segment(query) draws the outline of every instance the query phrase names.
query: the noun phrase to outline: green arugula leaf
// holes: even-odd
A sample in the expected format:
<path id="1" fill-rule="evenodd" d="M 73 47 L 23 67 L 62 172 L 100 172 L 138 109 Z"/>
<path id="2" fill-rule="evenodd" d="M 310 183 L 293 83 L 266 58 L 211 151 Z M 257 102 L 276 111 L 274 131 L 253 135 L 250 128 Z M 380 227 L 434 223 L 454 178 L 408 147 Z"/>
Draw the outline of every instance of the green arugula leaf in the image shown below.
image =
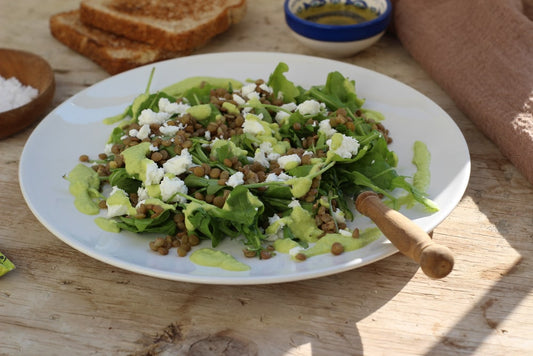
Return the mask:
<path id="1" fill-rule="evenodd" d="M 207 212 L 209 211 L 200 206 L 191 212 L 187 217 L 189 221 L 195 228 L 195 230 L 207 238 L 211 240 L 212 247 L 216 247 L 226 236 L 233 236 L 236 234 L 227 227 L 228 221 L 214 217 Z"/>
<path id="2" fill-rule="evenodd" d="M 161 233 L 167 235 L 172 235 L 176 234 L 176 225 L 174 221 L 170 210 L 167 210 L 162 213 L 155 219 L 151 218 L 147 218 L 139 219 L 132 217 L 119 217 L 119 220 L 117 222 L 117 226 L 124 230 L 139 233 Z"/>
<path id="3" fill-rule="evenodd" d="M 327 80 L 325 86 L 315 86 L 309 89 L 305 94 L 305 95 L 324 103 L 331 111 L 335 111 L 341 108 L 343 108 L 347 110 L 349 116 L 355 119 L 354 113 L 361 108 L 364 103 L 363 99 L 358 98 L 355 89 L 355 82 L 346 78 L 339 72 L 335 71 L 328 74 Z"/>
<path id="4" fill-rule="evenodd" d="M 245 160 L 242 162 L 247 162 L 246 157 L 248 153 L 246 150 L 242 149 L 235 144 L 234 141 L 228 140 L 216 140 L 211 146 L 211 152 L 210 157 L 217 161 L 221 163 L 226 159 L 230 159 L 236 156 L 240 160 Z"/>
<path id="5" fill-rule="evenodd" d="M 274 96 L 278 96 L 281 91 L 283 98 L 283 102 L 286 103 L 295 101 L 295 98 L 299 96 L 300 92 L 296 86 L 289 80 L 285 77 L 284 73 L 290 69 L 286 63 L 280 62 L 271 74 L 267 83 L 273 90 Z"/>
<path id="6" fill-rule="evenodd" d="M 108 143 L 115 144 L 121 144 L 122 142 L 121 137 L 124 136 L 124 130 L 120 127 L 115 127 L 112 132 L 109 138 Z"/>
<path id="7" fill-rule="evenodd" d="M 243 134 L 232 136 L 230 140 L 238 147 L 239 147 L 247 151 L 248 153 L 253 155 L 257 146 L 259 146 L 261 142 L 261 140 L 249 133 L 243 133 Z"/>
<path id="8" fill-rule="evenodd" d="M 191 188 L 204 188 L 207 195 L 213 195 L 228 187 L 218 184 L 218 179 L 210 179 L 203 177 L 198 177 L 193 174 L 189 174 L 184 180 L 186 185 Z"/>
<path id="9" fill-rule="evenodd" d="M 109 182 L 112 186 L 116 186 L 122 189 L 128 193 L 136 193 L 138 189 L 142 184 L 142 182 L 138 180 L 133 178 L 127 173 L 125 168 L 118 168 L 114 169 L 109 177 Z"/>
<path id="10" fill-rule="evenodd" d="M 186 218 L 186 225 L 189 230 L 197 230 L 213 241 L 213 243 L 218 243 L 220 237 L 216 231 L 232 235 L 241 234 L 247 239 L 246 243 L 250 249 L 259 250 L 262 248 L 261 241 L 265 238 L 258 227 L 259 217 L 264 213 L 264 205 L 259 198 L 255 196 L 245 186 L 236 186 L 227 198 L 223 208 L 219 208 L 215 206 L 188 196 L 188 199 L 193 202 L 188 204 L 184 211 Z"/>
<path id="11" fill-rule="evenodd" d="M 396 188 L 401 188 L 405 190 L 410 193 L 413 198 L 424 206 L 428 212 L 435 212 L 439 210 L 439 208 L 437 204 L 431 200 L 427 198 L 425 194 L 413 186 L 413 185 L 406 181 L 405 177 L 402 176 L 398 176 L 393 179 L 392 184 L 393 189 Z"/>
<path id="12" fill-rule="evenodd" d="M 241 185 L 234 188 L 226 200 L 225 204 L 222 209 L 231 215 L 231 220 L 243 225 L 251 225 L 257 222 L 257 217 L 261 215 L 264 210 L 264 206 L 260 199 L 251 193 L 249 189 Z"/>

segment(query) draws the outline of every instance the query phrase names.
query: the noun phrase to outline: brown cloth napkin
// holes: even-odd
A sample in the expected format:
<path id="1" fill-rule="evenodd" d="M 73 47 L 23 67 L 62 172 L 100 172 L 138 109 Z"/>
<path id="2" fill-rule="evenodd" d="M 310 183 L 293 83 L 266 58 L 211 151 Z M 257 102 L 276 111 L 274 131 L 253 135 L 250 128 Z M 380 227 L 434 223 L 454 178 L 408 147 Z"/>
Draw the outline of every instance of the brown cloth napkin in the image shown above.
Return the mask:
<path id="1" fill-rule="evenodd" d="M 401 42 L 413 57 L 450 96 L 458 106 L 521 172 L 533 185 L 533 0 L 395 0 L 394 5 L 394 29 Z"/>

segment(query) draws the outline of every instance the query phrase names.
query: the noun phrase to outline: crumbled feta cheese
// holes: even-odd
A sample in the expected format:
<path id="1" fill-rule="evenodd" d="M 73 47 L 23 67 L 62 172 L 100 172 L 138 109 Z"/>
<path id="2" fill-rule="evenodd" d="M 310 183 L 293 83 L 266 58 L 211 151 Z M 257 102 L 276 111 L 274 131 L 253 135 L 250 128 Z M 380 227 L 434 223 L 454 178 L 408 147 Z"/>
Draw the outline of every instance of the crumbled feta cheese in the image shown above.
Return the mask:
<path id="1" fill-rule="evenodd" d="M 149 149 L 151 152 L 155 152 L 159 151 L 159 148 L 155 146 L 152 144 L 150 144 Z"/>
<path id="2" fill-rule="evenodd" d="M 162 196 L 163 201 L 168 202 L 177 202 L 184 203 L 186 202 L 186 198 L 177 194 L 178 193 L 188 194 L 188 188 L 185 184 L 184 181 L 177 177 L 170 178 L 167 176 L 165 176 L 160 184 L 161 198 Z"/>
<path id="3" fill-rule="evenodd" d="M 125 195 L 127 195 L 127 193 L 122 189 L 117 186 L 113 186 L 111 192 L 109 193 L 109 197 L 110 196 L 118 192 L 120 192 L 124 194 Z"/>
<path id="4" fill-rule="evenodd" d="M 353 157 L 351 156 L 357 154 L 359 146 L 359 142 L 354 138 L 343 134 L 337 133 L 337 135 L 342 135 L 342 141 L 339 147 L 332 149 L 332 139 L 327 139 L 326 143 L 330 149 L 332 151 L 338 155 L 342 158 L 346 158 L 347 159 Z"/>
<path id="5" fill-rule="evenodd" d="M 320 120 L 318 132 L 321 132 L 325 134 L 326 138 L 331 138 L 337 131 L 331 127 L 330 120 L 328 119 L 326 119 L 321 121 Z"/>
<path id="6" fill-rule="evenodd" d="M 146 178 L 144 182 L 146 186 L 155 184 L 159 184 L 164 175 L 165 172 L 164 172 L 163 168 L 159 168 L 155 162 L 151 161 L 146 165 L 146 172 L 145 174 Z"/>
<path id="7" fill-rule="evenodd" d="M 288 204 L 289 209 L 290 208 L 301 207 L 299 200 L 298 200 L 294 198 L 293 198 L 291 202 L 291 203 Z"/>
<path id="8" fill-rule="evenodd" d="M 312 156 L 314 153 L 311 151 L 306 151 L 301 155 L 304 156 L 309 156 L 307 155 Z"/>
<path id="9" fill-rule="evenodd" d="M 282 220 L 281 219 L 278 215 L 274 214 L 274 215 L 268 218 L 269 225 L 273 225 L 276 221 Z M 285 224 L 284 221 L 280 221 L 278 224 L 280 225 L 280 229 L 281 228 L 286 225 Z"/>
<path id="10" fill-rule="evenodd" d="M 248 97 L 249 101 L 252 100 L 259 100 L 260 98 L 260 94 L 257 92 L 252 92 L 247 95 L 247 99 Z"/>
<path id="11" fill-rule="evenodd" d="M 129 129 L 128 135 L 131 137 L 137 137 L 137 136 L 139 133 L 140 132 L 136 129 L 131 129 L 130 131 Z M 125 138 L 121 138 L 122 141 Z"/>
<path id="12" fill-rule="evenodd" d="M 298 108 L 297 104 L 293 102 L 288 102 L 290 103 L 286 103 L 281 106 L 282 109 L 287 110 L 291 112 L 294 112 Z"/>
<path id="13" fill-rule="evenodd" d="M 104 153 L 109 156 L 109 155 L 113 155 L 112 148 L 115 145 L 111 143 L 109 143 L 105 145 Z"/>
<path id="14" fill-rule="evenodd" d="M 275 120 L 280 124 L 282 124 L 285 119 L 291 116 L 290 115 L 290 114 L 284 111 L 279 111 L 276 113 Z"/>
<path id="15" fill-rule="evenodd" d="M 220 138 L 216 137 L 210 142 L 210 147 L 214 147 L 213 146 L 219 139 Z"/>
<path id="16" fill-rule="evenodd" d="M 279 174 L 278 177 L 280 179 L 283 181 L 289 180 L 289 179 L 293 178 L 293 177 L 283 172 Z"/>
<path id="17" fill-rule="evenodd" d="M 270 166 L 270 164 L 266 156 L 265 152 L 260 149 L 256 149 L 254 156 L 254 161 L 257 162 L 263 166 L 267 168 L 271 167 Z"/>
<path id="18" fill-rule="evenodd" d="M 244 105 L 246 102 L 241 96 L 234 93 L 233 93 L 232 97 L 233 101 L 234 101 L 238 104 L 236 105 Z"/>
<path id="19" fill-rule="evenodd" d="M 128 213 L 129 206 L 125 204 L 109 204 L 108 202 L 107 207 L 107 212 L 106 217 L 109 218 L 125 215 Z M 123 198 L 129 199 L 128 195 L 125 191 L 121 189 L 116 186 L 115 185 L 109 195 L 109 197 L 110 197 L 115 194 L 119 194 L 123 196 L 125 197 Z"/>
<path id="20" fill-rule="evenodd" d="M 325 108 L 325 104 L 319 102 L 315 100 L 307 100 L 302 103 L 298 105 L 297 110 L 303 115 L 313 115 L 317 114 L 322 110 L 320 109 Z"/>
<path id="21" fill-rule="evenodd" d="M 149 196 L 146 188 L 142 187 L 139 187 L 137 191 L 138 199 L 139 201 L 143 200 L 143 201 L 149 198 Z"/>
<path id="22" fill-rule="evenodd" d="M 339 234 L 344 235 L 342 236 L 347 236 L 351 237 L 353 233 L 348 230 L 344 229 L 339 229 Z"/>
<path id="23" fill-rule="evenodd" d="M 128 213 L 128 207 L 125 205 L 108 205 L 107 208 L 107 212 L 106 217 L 109 218 L 125 215 Z"/>
<path id="24" fill-rule="evenodd" d="M 169 173 L 173 174 L 177 176 L 185 172 L 189 169 L 192 164 L 192 156 L 186 148 L 181 151 L 181 154 L 174 157 L 168 160 L 163 164 L 163 168 L 165 173 Z"/>
<path id="25" fill-rule="evenodd" d="M 244 175 L 243 173 L 239 171 L 231 175 L 226 183 L 227 186 L 236 187 L 236 186 L 244 184 Z"/>
<path id="26" fill-rule="evenodd" d="M 270 182 L 281 181 L 278 176 L 274 173 L 270 173 L 266 176 L 265 181 L 266 182 Z"/>
<path id="27" fill-rule="evenodd" d="M 256 84 L 255 83 L 251 83 L 246 85 L 245 84 L 242 88 L 241 86 L 241 93 L 246 99 L 251 93 L 255 93 L 256 88 Z"/>
<path id="28" fill-rule="evenodd" d="M 136 206 L 135 205 L 135 209 L 139 208 L 140 207 L 144 204 L 145 204 L 146 200 L 141 200 L 139 199 Z"/>
<path id="29" fill-rule="evenodd" d="M 138 139 L 143 140 L 149 137 L 149 136 L 151 132 L 150 126 L 148 124 L 144 124 L 138 131 L 138 132 L 136 136 Z"/>
<path id="30" fill-rule="evenodd" d="M 265 141 L 266 142 L 262 142 L 259 146 L 259 149 L 265 153 L 266 154 L 274 153 L 273 152 L 273 147 L 271 142 Z"/>
<path id="31" fill-rule="evenodd" d="M 333 217 L 337 222 L 338 223 L 345 223 L 346 221 L 344 213 L 338 207 L 333 213 Z"/>
<path id="32" fill-rule="evenodd" d="M 263 84 L 259 85 L 259 88 L 264 91 L 270 94 L 274 93 L 273 92 L 273 89 L 266 84 L 265 83 L 261 83 Z"/>
<path id="33" fill-rule="evenodd" d="M 163 112 L 172 115 L 177 114 L 181 115 L 185 114 L 190 107 L 190 105 L 181 103 L 177 103 L 175 102 L 171 103 L 167 98 L 160 98 L 158 104 L 160 112 Z"/>
<path id="34" fill-rule="evenodd" d="M 266 182 L 282 182 L 292 178 L 292 177 L 283 172 L 278 175 L 277 175 L 274 173 L 269 173 L 266 178 L 265 181 Z"/>
<path id="35" fill-rule="evenodd" d="M 143 205 L 146 204 L 146 200 L 141 200 L 139 199 L 135 207 L 135 209 L 137 209 Z"/>
<path id="36" fill-rule="evenodd" d="M 277 161 L 281 155 L 278 153 L 272 152 L 267 155 L 267 159 L 270 161 Z"/>
<path id="37" fill-rule="evenodd" d="M 277 161 L 281 169 L 289 169 L 293 168 L 297 166 L 301 163 L 301 161 L 300 157 L 296 154 L 290 154 L 292 155 L 287 155 L 279 157 Z"/>
<path id="38" fill-rule="evenodd" d="M 289 250 L 289 255 L 292 257 L 296 256 L 299 253 L 303 250 L 306 250 L 301 246 L 297 246 Z"/>
<path id="39" fill-rule="evenodd" d="M 165 136 L 173 136 L 180 130 L 184 129 L 186 126 L 181 123 L 178 125 L 169 125 L 165 123 L 159 128 L 160 133 L 164 135 Z"/>
<path id="40" fill-rule="evenodd" d="M 155 112 L 150 109 L 144 109 L 141 113 L 138 118 L 138 121 L 139 125 L 152 124 L 162 124 L 169 119 L 171 115 L 169 113 L 163 112 Z"/>
<path id="41" fill-rule="evenodd" d="M 261 143 L 259 147 L 256 151 L 254 157 L 254 161 L 258 162 L 265 167 L 269 168 L 271 166 L 270 165 L 269 161 L 276 160 L 281 156 L 279 154 L 274 152 L 273 148 L 271 143 L 267 141 Z"/>
<path id="42" fill-rule="evenodd" d="M 205 139 L 209 141 L 210 139 L 211 141 L 211 132 L 208 130 L 206 130 L 204 135 Z"/>
<path id="43" fill-rule="evenodd" d="M 265 132 L 265 128 L 263 126 L 258 120 L 254 119 L 249 119 L 250 115 L 248 115 L 244 122 L 242 126 L 244 134 L 245 133 L 249 133 L 255 135 Z"/>

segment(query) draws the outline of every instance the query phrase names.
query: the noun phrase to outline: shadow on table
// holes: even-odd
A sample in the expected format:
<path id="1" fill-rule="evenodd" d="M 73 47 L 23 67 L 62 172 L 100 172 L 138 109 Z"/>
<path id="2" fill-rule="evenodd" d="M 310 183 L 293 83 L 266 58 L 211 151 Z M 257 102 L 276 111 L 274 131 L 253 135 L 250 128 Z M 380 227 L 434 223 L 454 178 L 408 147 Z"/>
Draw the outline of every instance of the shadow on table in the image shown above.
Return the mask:
<path id="1" fill-rule="evenodd" d="M 524 286 L 521 288 L 514 289 L 512 294 L 509 293 L 509 280 L 514 277 L 508 277 L 504 274 L 479 300 L 453 327 L 449 332 L 440 339 L 439 343 L 435 344 L 425 355 L 467 355 L 474 354 L 483 344 L 486 339 L 491 335 L 495 333 L 505 334 L 510 331 L 500 327 L 500 325 L 513 311 L 521 302 L 525 298 L 530 294 L 533 289 L 531 286 Z M 523 259 L 519 258 L 514 265 L 508 272 L 510 275 L 520 265 Z M 507 299 L 502 304 L 502 298 Z M 472 327 L 475 325 L 479 325 L 479 327 Z M 496 310 L 491 313 L 491 309 Z M 522 345 L 517 345 L 517 347 L 522 347 Z M 513 350 L 509 350 L 511 355 Z"/>
<path id="2" fill-rule="evenodd" d="M 495 167 L 487 167 L 482 171 L 473 172 L 466 196 L 472 199 L 482 213 L 506 240 L 510 247 L 517 252 L 517 256 L 501 259 L 502 252 L 483 250 L 486 265 L 492 268 L 484 268 L 485 264 L 472 267 L 479 272 L 479 278 L 494 283 L 478 300 L 475 304 L 426 355 L 473 355 L 484 343 L 488 337 L 496 333 L 502 335 L 509 334 L 516 338 L 520 336 L 501 325 L 533 291 L 533 285 L 524 282 L 531 278 L 522 276 L 530 272 L 533 259 L 533 208 L 531 204 L 533 197 L 533 188 L 509 162 L 502 158 L 491 162 Z M 490 232 L 477 230 L 475 234 L 487 239 L 501 239 Z M 493 241 L 492 246 L 501 246 L 500 241 Z M 472 154 L 473 161 L 476 165 L 476 155 Z M 523 345 L 515 345 L 523 351 Z M 528 335 L 523 335 L 525 342 Z"/>

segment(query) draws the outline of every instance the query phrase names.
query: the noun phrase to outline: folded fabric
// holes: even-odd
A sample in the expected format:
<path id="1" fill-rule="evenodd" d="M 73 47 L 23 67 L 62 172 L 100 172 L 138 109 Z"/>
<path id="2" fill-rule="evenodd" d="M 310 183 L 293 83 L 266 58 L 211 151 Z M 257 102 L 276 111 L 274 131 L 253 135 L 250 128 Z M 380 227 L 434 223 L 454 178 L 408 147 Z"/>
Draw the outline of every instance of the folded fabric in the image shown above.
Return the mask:
<path id="1" fill-rule="evenodd" d="M 533 185 L 533 0 L 395 0 L 394 5 L 394 29 L 402 44 L 413 57 L 448 94 L 456 104 L 500 150 Z"/>

